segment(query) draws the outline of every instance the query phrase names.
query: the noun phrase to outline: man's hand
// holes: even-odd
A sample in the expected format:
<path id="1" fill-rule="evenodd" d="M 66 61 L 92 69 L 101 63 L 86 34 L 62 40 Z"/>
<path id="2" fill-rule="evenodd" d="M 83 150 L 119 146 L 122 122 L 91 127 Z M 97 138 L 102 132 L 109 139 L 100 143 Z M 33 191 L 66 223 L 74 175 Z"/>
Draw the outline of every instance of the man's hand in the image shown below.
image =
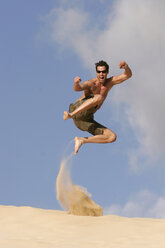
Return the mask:
<path id="1" fill-rule="evenodd" d="M 126 62 L 125 61 L 121 61 L 119 64 L 119 68 L 121 69 L 125 69 L 129 67 L 128 66 Z"/>
<path id="2" fill-rule="evenodd" d="M 77 75 L 74 79 L 74 86 L 73 87 L 75 91 L 82 91 L 83 90 L 81 85 L 79 83 L 81 82 L 81 78 L 78 76 Z"/>
<path id="3" fill-rule="evenodd" d="M 81 78 L 78 76 L 74 78 L 74 86 L 73 87 L 75 91 L 82 91 L 86 90 L 90 88 L 90 83 L 91 85 L 90 81 L 86 81 L 80 84 L 79 83 L 81 82 Z"/>
<path id="4" fill-rule="evenodd" d="M 78 76 L 74 78 L 74 80 L 75 84 L 79 84 L 81 82 L 81 78 Z"/>

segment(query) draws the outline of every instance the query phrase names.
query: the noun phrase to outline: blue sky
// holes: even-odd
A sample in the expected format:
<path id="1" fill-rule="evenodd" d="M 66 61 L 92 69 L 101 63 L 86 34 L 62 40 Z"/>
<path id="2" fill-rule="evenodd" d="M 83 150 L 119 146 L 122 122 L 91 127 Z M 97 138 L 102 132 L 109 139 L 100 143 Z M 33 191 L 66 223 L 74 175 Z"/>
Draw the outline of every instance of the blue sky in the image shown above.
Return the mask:
<path id="1" fill-rule="evenodd" d="M 55 185 L 57 176 L 64 151 L 69 143 L 76 136 L 88 136 L 76 128 L 71 120 L 63 121 L 62 116 L 64 110 L 68 109 L 69 104 L 79 97 L 80 93 L 73 91 L 73 80 L 76 75 L 85 80 L 95 77 L 94 63 L 100 59 L 106 60 L 110 65 L 112 75 L 121 73 L 118 67 L 119 62 L 125 59 L 133 70 L 133 77 L 121 85 L 116 86 L 110 93 L 102 108 L 96 115 L 96 120 L 110 128 L 117 134 L 117 141 L 112 144 L 86 144 L 80 149 L 79 154 L 74 157 L 72 171 L 72 178 L 74 182 L 87 188 L 92 195 L 92 199 L 102 206 L 107 214 L 113 213 L 125 216 L 133 216 L 161 218 L 165 217 L 165 172 L 164 164 L 165 158 L 164 106 L 163 58 L 165 54 L 165 35 L 164 28 L 165 20 L 163 10 L 165 3 L 161 0 L 157 6 L 155 0 L 145 0 L 141 6 L 138 1 L 124 0 L 113 1 L 103 0 L 91 1 L 70 0 L 58 1 L 54 0 L 44 1 L 7 0 L 0 3 L 0 26 L 1 30 L 0 55 L 0 157 L 0 205 L 25 205 L 48 209 L 61 209 L 56 199 Z M 73 141 L 67 151 L 68 155 L 74 148 Z"/>

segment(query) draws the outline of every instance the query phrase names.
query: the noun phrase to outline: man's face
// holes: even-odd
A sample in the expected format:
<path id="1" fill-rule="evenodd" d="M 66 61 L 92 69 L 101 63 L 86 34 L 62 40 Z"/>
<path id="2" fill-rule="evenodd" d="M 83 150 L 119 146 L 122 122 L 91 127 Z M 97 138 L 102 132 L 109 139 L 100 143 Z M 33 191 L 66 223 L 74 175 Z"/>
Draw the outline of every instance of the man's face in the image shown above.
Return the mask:
<path id="1" fill-rule="evenodd" d="M 107 76 L 108 72 L 107 74 L 106 67 L 104 66 L 97 66 L 97 71 L 96 69 L 97 76 L 97 80 L 98 78 L 99 82 L 103 84 L 106 80 Z"/>

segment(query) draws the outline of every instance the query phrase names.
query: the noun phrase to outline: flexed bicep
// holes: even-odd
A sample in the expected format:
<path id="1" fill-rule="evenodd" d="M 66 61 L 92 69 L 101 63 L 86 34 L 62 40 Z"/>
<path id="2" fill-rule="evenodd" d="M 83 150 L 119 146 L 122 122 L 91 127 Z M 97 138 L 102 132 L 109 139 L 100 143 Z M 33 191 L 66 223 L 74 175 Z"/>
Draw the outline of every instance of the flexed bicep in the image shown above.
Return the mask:
<path id="1" fill-rule="evenodd" d="M 121 61 L 119 64 L 119 68 L 121 69 L 125 69 L 124 73 L 121 74 L 117 76 L 113 76 L 111 82 L 112 80 L 112 83 L 113 85 L 122 83 L 123 82 L 128 79 L 132 76 L 132 72 L 131 70 L 125 61 Z"/>
<path id="2" fill-rule="evenodd" d="M 86 90 L 90 88 L 90 81 L 84 81 L 83 83 L 79 84 L 79 83 L 81 80 L 79 77 L 74 78 L 76 79 L 74 85 L 74 90 L 77 91 L 81 91 Z M 79 80 L 77 79 L 79 78 Z"/>

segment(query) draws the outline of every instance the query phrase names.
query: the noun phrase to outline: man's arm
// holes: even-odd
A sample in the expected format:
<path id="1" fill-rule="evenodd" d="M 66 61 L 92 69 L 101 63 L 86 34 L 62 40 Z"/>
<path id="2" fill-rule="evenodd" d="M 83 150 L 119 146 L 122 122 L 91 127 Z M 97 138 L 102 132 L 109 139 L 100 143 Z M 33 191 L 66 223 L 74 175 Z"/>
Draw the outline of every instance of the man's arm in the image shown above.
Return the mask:
<path id="1" fill-rule="evenodd" d="M 73 87 L 75 91 L 81 91 L 86 90 L 90 88 L 90 81 L 86 81 L 80 84 L 79 84 L 81 81 L 80 76 L 79 78 L 78 76 L 74 78 L 74 86 Z"/>
<path id="2" fill-rule="evenodd" d="M 130 78 L 132 76 L 132 72 L 131 70 L 125 61 L 121 61 L 123 62 L 120 62 L 119 67 L 121 69 L 125 69 L 125 72 L 117 76 L 113 76 L 112 79 L 112 81 L 111 81 L 113 85 L 119 84 Z"/>

